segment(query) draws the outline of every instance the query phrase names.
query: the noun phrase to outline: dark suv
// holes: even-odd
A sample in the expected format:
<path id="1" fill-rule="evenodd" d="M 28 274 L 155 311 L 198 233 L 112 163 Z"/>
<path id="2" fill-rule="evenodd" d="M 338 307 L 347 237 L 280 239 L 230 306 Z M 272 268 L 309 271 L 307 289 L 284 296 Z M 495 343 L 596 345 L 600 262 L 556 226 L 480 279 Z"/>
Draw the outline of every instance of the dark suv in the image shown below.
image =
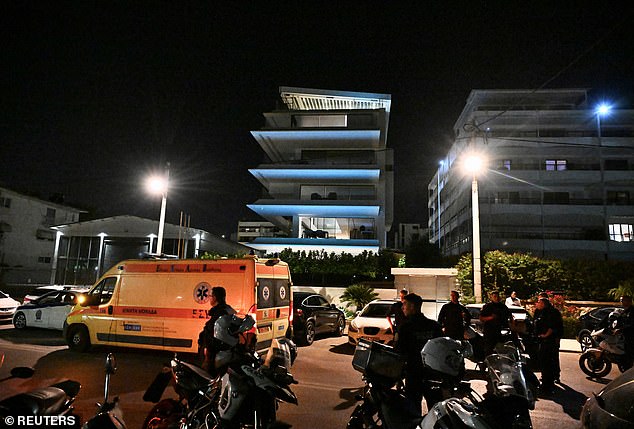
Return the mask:
<path id="1" fill-rule="evenodd" d="M 581 328 L 577 334 L 577 338 L 583 352 L 589 348 L 598 346 L 593 339 L 591 333 L 594 330 L 607 327 L 610 321 L 609 316 L 614 313 L 613 317 L 615 317 L 624 310 L 620 307 L 607 306 L 593 309 L 584 314 L 579 317 L 579 321 L 581 322 Z"/>
<path id="2" fill-rule="evenodd" d="M 327 300 L 321 295 L 308 292 L 293 292 L 293 326 L 294 336 L 297 342 L 302 345 L 312 345 L 316 334 L 327 333 L 331 333 L 337 336 L 343 335 L 346 324 L 344 313 L 333 304 L 329 304 Z"/>

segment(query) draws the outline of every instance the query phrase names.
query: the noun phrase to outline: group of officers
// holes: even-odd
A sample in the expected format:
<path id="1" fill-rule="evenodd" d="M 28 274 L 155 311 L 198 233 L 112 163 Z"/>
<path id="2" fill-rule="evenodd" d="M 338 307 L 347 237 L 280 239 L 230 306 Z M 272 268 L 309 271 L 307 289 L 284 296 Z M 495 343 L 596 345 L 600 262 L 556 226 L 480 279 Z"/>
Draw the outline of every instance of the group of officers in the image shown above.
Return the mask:
<path id="1" fill-rule="evenodd" d="M 467 308 L 459 302 L 460 295 L 458 291 L 450 291 L 450 301 L 441 308 L 437 322 L 421 313 L 423 298 L 404 289 L 399 292 L 400 302 L 395 303 L 391 310 L 391 314 L 394 318 L 395 338 L 395 350 L 406 356 L 407 366 L 405 381 L 405 394 L 420 411 L 423 396 L 429 409 L 440 398 L 435 398 L 429 385 L 423 381 L 428 378 L 422 362 L 421 353 L 422 348 L 429 339 L 444 336 L 461 341 L 465 339 L 465 327 L 469 325 L 471 316 Z M 563 320 L 560 311 L 551 304 L 547 293 L 540 293 L 533 316 L 533 332 L 539 343 L 538 357 L 541 368 L 541 390 L 544 395 L 553 394 L 555 383 L 560 381 L 559 347 L 563 332 Z M 503 331 L 514 322 L 509 307 L 522 305 L 514 292 L 503 303 L 498 292 L 494 291 L 489 294 L 491 300 L 482 307 L 479 318 L 482 323 L 485 356 L 493 353 L 496 345 L 503 341 Z M 212 373 L 215 371 L 213 364 L 216 346 L 213 331 L 215 321 L 223 315 L 236 313 L 226 302 L 226 290 L 221 287 L 213 287 L 211 293 L 211 308 L 209 312 L 210 318 L 206 323 L 200 336 L 199 343 L 203 352 L 203 368 Z M 621 300 L 624 310 L 619 317 L 618 327 L 624 332 L 626 353 L 632 355 L 634 342 L 634 313 L 631 296 L 624 295 Z"/>

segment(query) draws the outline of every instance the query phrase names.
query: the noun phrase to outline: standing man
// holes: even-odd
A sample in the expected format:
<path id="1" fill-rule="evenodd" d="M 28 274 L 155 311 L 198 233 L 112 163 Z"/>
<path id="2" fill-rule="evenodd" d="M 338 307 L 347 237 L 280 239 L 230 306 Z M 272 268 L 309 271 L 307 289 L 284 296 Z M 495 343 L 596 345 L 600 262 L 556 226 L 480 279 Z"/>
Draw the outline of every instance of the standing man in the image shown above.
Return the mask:
<path id="1" fill-rule="evenodd" d="M 479 319 L 483 324 L 484 346 L 485 356 L 492 354 L 497 343 L 502 342 L 502 329 L 508 328 L 509 320 L 511 316 L 510 310 L 500 300 L 499 291 L 494 291 L 490 293 L 491 301 L 483 306 Z"/>
<path id="2" fill-rule="evenodd" d="M 630 357 L 630 361 L 634 360 L 634 311 L 632 307 L 632 297 L 628 295 L 622 295 L 620 300 L 624 310 L 619 316 L 617 322 L 617 329 L 623 333 L 625 342 L 625 352 Z"/>
<path id="3" fill-rule="evenodd" d="M 563 322 L 561 314 L 556 308 L 552 306 L 548 298 L 540 298 L 536 305 L 539 312 L 535 322 L 535 330 L 539 343 L 539 358 L 541 366 L 542 381 L 541 392 L 546 395 L 554 393 L 554 382 L 560 378 L 559 369 L 559 354 L 560 340 L 563 333 Z"/>
<path id="4" fill-rule="evenodd" d="M 234 309 L 226 303 L 226 290 L 220 286 L 216 286 L 211 289 L 211 294 L 210 301 L 211 307 L 208 312 L 209 318 L 206 322 L 202 331 L 199 336 L 199 349 L 203 349 L 203 357 L 202 368 L 214 376 L 215 370 L 214 362 L 218 347 L 217 341 L 214 337 L 214 323 L 222 316 L 235 313 Z"/>
<path id="5" fill-rule="evenodd" d="M 405 320 L 405 316 L 403 310 L 404 298 L 409 293 L 407 289 L 401 289 L 399 292 L 399 296 L 400 302 L 395 302 L 392 306 L 388 315 L 394 317 L 394 322 L 390 321 L 391 325 L 392 323 L 393 333 L 396 335 L 398 328 Z"/>
<path id="6" fill-rule="evenodd" d="M 519 298 L 517 298 L 517 295 L 515 291 L 512 291 L 510 295 L 506 298 L 505 303 L 507 307 L 515 306 L 520 307 L 521 307 L 521 302 Z"/>
<path id="7" fill-rule="evenodd" d="M 464 329 L 466 325 L 468 325 L 471 318 L 470 314 L 466 307 L 459 303 L 459 299 L 460 295 L 458 291 L 453 290 L 450 294 L 450 302 L 443 305 L 438 316 L 438 321 L 442 327 L 444 335 L 456 340 L 460 341 L 464 339 Z"/>
<path id="8" fill-rule="evenodd" d="M 413 404 L 418 413 L 422 413 L 421 400 L 425 397 L 428 409 L 430 409 L 436 401 L 432 398 L 430 387 L 424 383 L 427 378 L 422 362 L 421 353 L 423 347 L 429 339 L 438 337 L 442 335 L 441 326 L 435 321 L 428 318 L 421 312 L 422 298 L 411 292 L 404 297 L 403 310 L 406 319 L 398 329 L 396 339 L 395 350 L 406 356 L 405 395 Z"/>

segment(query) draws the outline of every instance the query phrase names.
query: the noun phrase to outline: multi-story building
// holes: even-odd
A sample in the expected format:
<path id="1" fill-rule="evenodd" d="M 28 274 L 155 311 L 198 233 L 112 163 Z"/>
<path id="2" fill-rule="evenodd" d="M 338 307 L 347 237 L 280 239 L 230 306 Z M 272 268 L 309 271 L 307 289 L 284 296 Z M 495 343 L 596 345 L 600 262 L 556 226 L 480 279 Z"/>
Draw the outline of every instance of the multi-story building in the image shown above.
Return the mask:
<path id="1" fill-rule="evenodd" d="M 427 237 L 427 229 L 422 227 L 420 224 L 408 223 L 399 223 L 398 226 L 398 230 L 395 235 L 395 247 L 398 249 L 404 250 L 413 242 Z"/>
<path id="2" fill-rule="evenodd" d="M 261 130 L 252 131 L 252 135 L 271 161 L 249 170 L 267 190 L 267 196 L 247 206 L 252 210 L 281 229 L 288 237 L 258 237 L 248 244 L 253 248 L 271 253 L 288 248 L 295 250 L 324 250 L 328 252 L 347 252 L 356 254 L 366 250 L 375 252 L 386 246 L 386 235 L 391 227 L 393 215 L 393 153 L 386 146 L 391 99 L 389 95 L 281 87 L 280 94 L 285 108 L 265 113 L 265 125 Z"/>
<path id="3" fill-rule="evenodd" d="M 56 224 L 78 221 L 82 210 L 53 202 L 18 193 L 6 188 L 0 188 L 0 281 L 11 284 L 43 284 L 48 283 L 51 273 L 55 244 L 55 232 L 49 228 Z"/>
<path id="4" fill-rule="evenodd" d="M 481 249 L 529 252 L 536 256 L 560 258 L 634 259 L 634 110 L 601 111 L 589 105 L 587 89 L 533 90 L 473 90 L 464 109 L 455 124 L 455 141 L 428 187 L 430 241 L 439 244 L 444 254 L 455 255 L 472 251 L 472 194 L 478 196 Z M 475 175 L 477 192 L 472 192 L 472 177 L 462 172 L 460 166 L 468 153 L 476 153 L 484 159 L 486 168 Z"/>

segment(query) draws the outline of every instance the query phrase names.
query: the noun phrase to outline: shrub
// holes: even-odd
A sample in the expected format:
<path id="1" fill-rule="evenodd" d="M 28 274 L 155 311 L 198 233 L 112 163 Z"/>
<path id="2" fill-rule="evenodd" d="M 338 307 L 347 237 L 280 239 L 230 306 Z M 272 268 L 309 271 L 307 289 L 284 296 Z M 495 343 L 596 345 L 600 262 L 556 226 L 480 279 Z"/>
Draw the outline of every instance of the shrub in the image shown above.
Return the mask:
<path id="1" fill-rule="evenodd" d="M 342 295 L 341 294 L 340 300 L 349 304 L 355 305 L 356 309 L 360 310 L 367 304 L 379 296 L 374 290 L 374 289 L 366 285 L 360 284 L 354 284 L 347 287 Z"/>

